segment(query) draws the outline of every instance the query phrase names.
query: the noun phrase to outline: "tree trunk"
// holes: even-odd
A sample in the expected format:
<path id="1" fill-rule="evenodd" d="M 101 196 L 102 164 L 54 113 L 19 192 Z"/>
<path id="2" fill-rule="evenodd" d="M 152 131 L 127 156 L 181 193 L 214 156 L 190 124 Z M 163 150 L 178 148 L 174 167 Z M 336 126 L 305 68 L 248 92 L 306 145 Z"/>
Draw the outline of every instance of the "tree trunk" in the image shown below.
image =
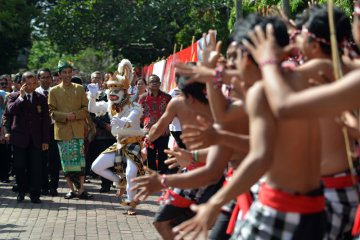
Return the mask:
<path id="1" fill-rule="evenodd" d="M 290 1 L 288 0 L 282 0 L 283 10 L 283 11 L 286 15 L 287 16 L 289 17 L 290 13 Z"/>
<path id="2" fill-rule="evenodd" d="M 237 20 L 241 19 L 243 15 L 242 12 L 242 0 L 236 0 L 236 6 L 235 4 L 236 12 L 236 20 Z"/>

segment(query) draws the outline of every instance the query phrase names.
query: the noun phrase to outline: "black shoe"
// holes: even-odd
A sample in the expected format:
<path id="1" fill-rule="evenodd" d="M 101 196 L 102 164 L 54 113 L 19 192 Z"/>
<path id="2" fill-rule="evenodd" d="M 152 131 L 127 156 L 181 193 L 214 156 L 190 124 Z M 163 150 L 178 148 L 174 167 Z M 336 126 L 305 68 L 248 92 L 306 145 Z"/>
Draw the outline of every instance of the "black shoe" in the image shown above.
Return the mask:
<path id="1" fill-rule="evenodd" d="M 18 192 L 18 187 L 19 186 L 15 185 L 12 187 L 12 191 L 14 192 Z"/>
<path id="2" fill-rule="evenodd" d="M 110 187 L 101 187 L 99 191 L 101 193 L 109 193 L 110 191 Z"/>
<path id="3" fill-rule="evenodd" d="M 31 202 L 36 204 L 40 204 L 41 202 L 40 198 L 38 197 L 31 197 Z"/>
<path id="4" fill-rule="evenodd" d="M 49 195 L 49 190 L 48 189 L 45 189 L 41 190 L 41 195 L 45 195 L 45 196 Z"/>
<path id="5" fill-rule="evenodd" d="M 78 195 L 74 192 L 68 192 L 65 196 L 64 198 L 67 199 L 71 199 L 76 197 Z"/>
<path id="6" fill-rule="evenodd" d="M 50 189 L 50 195 L 53 196 L 58 196 L 58 192 L 57 189 Z"/>
<path id="7" fill-rule="evenodd" d="M 17 200 L 18 202 L 22 202 L 24 200 L 25 194 L 23 193 L 19 193 L 17 197 Z"/>
<path id="8" fill-rule="evenodd" d="M 89 193 L 85 191 L 80 194 L 78 196 L 79 199 L 90 200 L 88 199 L 93 199 L 93 195 L 89 194 Z"/>
<path id="9" fill-rule="evenodd" d="M 4 183 L 10 183 L 10 182 L 9 178 L 2 178 L 0 181 Z"/>

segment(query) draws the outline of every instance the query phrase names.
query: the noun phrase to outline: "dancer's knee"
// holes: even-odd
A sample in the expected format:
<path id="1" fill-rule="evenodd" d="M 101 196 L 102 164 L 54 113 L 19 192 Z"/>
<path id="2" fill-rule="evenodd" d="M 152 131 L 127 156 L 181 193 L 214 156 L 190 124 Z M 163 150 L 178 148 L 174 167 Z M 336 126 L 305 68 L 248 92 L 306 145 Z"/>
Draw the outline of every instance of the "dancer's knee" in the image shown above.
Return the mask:
<path id="1" fill-rule="evenodd" d="M 100 160 L 102 159 L 97 158 L 92 164 L 91 169 L 94 173 L 99 174 L 104 169 L 101 165 L 101 161 Z"/>

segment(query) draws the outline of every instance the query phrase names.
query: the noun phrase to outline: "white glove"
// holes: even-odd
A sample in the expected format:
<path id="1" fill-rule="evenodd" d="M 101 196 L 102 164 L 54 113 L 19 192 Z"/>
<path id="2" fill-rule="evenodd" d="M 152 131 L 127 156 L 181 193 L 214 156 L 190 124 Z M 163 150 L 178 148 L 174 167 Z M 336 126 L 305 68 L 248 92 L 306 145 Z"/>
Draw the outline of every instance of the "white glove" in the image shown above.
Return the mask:
<path id="1" fill-rule="evenodd" d="M 127 122 L 118 117 L 113 117 L 111 120 L 111 126 L 118 128 L 123 128 L 125 125 L 126 123 Z"/>
<path id="2" fill-rule="evenodd" d="M 99 92 L 99 87 L 97 83 L 95 84 L 96 83 L 92 83 L 88 85 L 87 86 L 89 93 L 90 91 L 91 97 L 96 97 L 98 90 Z"/>

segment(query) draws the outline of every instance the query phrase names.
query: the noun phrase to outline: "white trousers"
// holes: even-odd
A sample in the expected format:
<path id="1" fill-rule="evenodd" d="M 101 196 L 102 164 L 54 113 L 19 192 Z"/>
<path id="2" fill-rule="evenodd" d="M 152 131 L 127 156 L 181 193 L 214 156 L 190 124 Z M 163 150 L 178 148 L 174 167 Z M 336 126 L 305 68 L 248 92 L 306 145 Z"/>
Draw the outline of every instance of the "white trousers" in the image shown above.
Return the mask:
<path id="1" fill-rule="evenodd" d="M 118 183 L 120 179 L 121 178 L 108 168 L 115 166 L 114 165 L 115 159 L 115 153 L 104 153 L 106 154 L 101 154 L 97 157 L 93 163 L 91 168 L 93 172 L 111 181 Z M 127 164 L 125 175 L 126 175 L 127 183 L 126 187 L 127 195 L 127 200 L 132 202 L 134 197 L 136 193 L 137 192 L 129 190 L 135 185 L 135 184 L 131 182 L 131 179 L 135 178 L 137 175 L 137 166 L 128 158 L 126 158 Z"/>

